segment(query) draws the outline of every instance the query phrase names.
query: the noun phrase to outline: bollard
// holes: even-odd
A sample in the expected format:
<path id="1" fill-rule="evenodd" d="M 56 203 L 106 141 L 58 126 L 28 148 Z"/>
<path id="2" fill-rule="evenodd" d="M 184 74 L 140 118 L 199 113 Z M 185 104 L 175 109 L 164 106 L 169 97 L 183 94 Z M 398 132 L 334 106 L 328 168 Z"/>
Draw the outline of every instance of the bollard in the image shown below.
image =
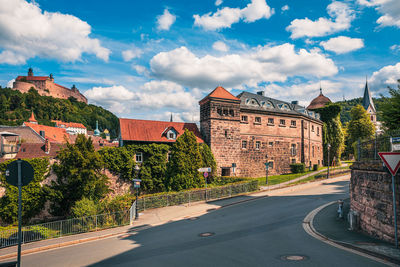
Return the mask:
<path id="1" fill-rule="evenodd" d="M 338 218 L 342 219 L 344 218 L 343 215 L 343 207 L 344 203 L 342 199 L 338 200 L 338 208 L 337 212 L 338 214 Z"/>

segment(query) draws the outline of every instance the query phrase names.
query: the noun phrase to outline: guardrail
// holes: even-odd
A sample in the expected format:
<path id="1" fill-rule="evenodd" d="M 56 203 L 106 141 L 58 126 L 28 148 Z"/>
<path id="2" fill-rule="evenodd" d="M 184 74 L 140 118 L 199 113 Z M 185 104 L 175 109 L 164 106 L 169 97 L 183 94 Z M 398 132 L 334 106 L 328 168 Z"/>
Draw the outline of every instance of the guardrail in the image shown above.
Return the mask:
<path id="1" fill-rule="evenodd" d="M 230 197 L 244 193 L 258 190 L 258 180 L 254 180 L 248 182 L 223 186 L 212 188 L 197 190 L 193 190 L 181 192 L 174 192 L 166 194 L 152 196 L 139 198 L 137 203 L 139 211 L 143 211 L 147 209 L 158 208 L 169 206 L 185 204 L 189 204 L 194 202 L 214 200 L 222 198 Z"/>
<path id="2" fill-rule="evenodd" d="M 70 219 L 51 222 L 29 226 L 22 226 L 22 243 L 32 242 L 47 239 L 88 232 L 111 228 L 119 226 L 128 225 L 131 223 L 131 214 L 130 210 L 106 214 L 102 214 Z M 18 241 L 18 227 L 0 231 L 0 248 L 17 245 Z"/>

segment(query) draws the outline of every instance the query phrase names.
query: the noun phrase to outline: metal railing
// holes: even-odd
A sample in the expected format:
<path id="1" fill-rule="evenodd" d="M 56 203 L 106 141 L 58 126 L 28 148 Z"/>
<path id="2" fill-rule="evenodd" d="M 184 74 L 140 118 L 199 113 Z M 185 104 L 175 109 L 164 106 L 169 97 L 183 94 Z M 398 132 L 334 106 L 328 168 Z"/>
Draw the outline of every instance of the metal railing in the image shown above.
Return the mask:
<path id="1" fill-rule="evenodd" d="M 124 211 L 83 217 L 57 221 L 22 227 L 22 243 L 32 242 L 47 239 L 88 232 L 111 228 L 119 226 L 128 225 L 132 222 L 132 214 L 130 210 L 126 210 Z M 18 227 L 0 231 L 0 248 L 17 245 L 18 241 Z"/>
<path id="2" fill-rule="evenodd" d="M 152 196 L 139 198 L 137 203 L 139 211 L 143 211 L 147 209 L 159 208 L 169 206 L 179 205 L 186 204 L 190 204 L 194 202 L 214 200 L 223 198 L 230 197 L 243 193 L 250 192 L 258 190 L 258 181 L 254 180 L 249 182 L 217 187 L 198 190 L 194 190 L 181 192 L 174 192 L 166 194 Z"/>
<path id="3" fill-rule="evenodd" d="M 400 131 L 397 132 L 391 133 L 391 135 L 377 135 L 373 138 L 368 140 L 359 140 L 353 144 L 354 147 L 355 157 L 357 161 L 370 160 L 380 160 L 378 152 L 390 152 L 392 148 L 391 145 L 391 136 L 400 136 Z"/>

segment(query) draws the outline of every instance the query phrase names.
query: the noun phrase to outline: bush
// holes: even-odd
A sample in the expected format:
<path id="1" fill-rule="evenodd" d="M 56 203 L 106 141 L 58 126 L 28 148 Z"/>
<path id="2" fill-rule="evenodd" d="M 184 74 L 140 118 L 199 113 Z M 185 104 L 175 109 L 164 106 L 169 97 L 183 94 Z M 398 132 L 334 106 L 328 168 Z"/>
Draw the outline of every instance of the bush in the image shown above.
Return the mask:
<path id="1" fill-rule="evenodd" d="M 99 213 L 112 213 L 127 210 L 131 207 L 132 204 L 135 200 L 135 196 L 130 194 L 126 194 L 124 195 L 120 195 L 113 198 L 109 197 L 107 197 L 101 200 L 99 204 Z"/>
<path id="2" fill-rule="evenodd" d="M 290 164 L 291 172 L 294 173 L 301 173 L 305 172 L 305 164 L 303 163 L 296 163 L 294 164 Z"/>
<path id="3" fill-rule="evenodd" d="M 317 171 L 319 166 L 317 165 L 319 164 L 314 164 L 313 167 L 313 171 Z"/>
<path id="4" fill-rule="evenodd" d="M 94 201 L 85 197 L 78 201 L 77 201 L 71 209 L 72 216 L 75 218 L 83 217 L 92 215 L 96 215 L 98 212 L 98 208 Z"/>

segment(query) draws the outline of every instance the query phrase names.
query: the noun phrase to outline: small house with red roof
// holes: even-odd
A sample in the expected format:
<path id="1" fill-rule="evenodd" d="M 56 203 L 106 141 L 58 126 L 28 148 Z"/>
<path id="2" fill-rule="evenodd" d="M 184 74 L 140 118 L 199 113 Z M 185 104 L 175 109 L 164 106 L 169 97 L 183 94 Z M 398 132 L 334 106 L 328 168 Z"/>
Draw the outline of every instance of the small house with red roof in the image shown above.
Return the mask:
<path id="1" fill-rule="evenodd" d="M 58 120 L 52 120 L 56 125 L 56 127 L 66 129 L 66 133 L 74 135 L 81 134 L 87 135 L 87 129 L 82 123 L 70 122 L 65 122 Z"/>

